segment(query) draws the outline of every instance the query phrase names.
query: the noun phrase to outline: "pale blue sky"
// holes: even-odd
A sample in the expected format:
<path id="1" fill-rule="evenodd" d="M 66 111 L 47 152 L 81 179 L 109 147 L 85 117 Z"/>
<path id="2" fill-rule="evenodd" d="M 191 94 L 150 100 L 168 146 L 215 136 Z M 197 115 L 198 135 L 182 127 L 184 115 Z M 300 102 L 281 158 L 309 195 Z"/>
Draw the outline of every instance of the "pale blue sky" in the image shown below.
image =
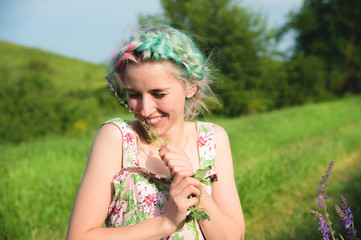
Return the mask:
<path id="1" fill-rule="evenodd" d="M 160 0 L 135 0 L 131 1 L 115 0 L 0 0 L 0 39 L 20 44 L 26 46 L 35 47 L 63 55 L 91 62 L 98 63 L 106 61 L 114 49 L 119 46 L 120 42 L 127 34 L 131 29 L 136 27 L 138 14 L 153 14 L 161 11 Z M 256 12 L 260 11 L 268 16 L 268 23 L 270 27 L 283 25 L 286 15 L 291 9 L 296 9 L 302 4 L 303 0 L 242 0 L 240 5 L 248 7 Z M 292 42 L 286 39 L 282 44 L 281 48 L 287 48 Z"/>

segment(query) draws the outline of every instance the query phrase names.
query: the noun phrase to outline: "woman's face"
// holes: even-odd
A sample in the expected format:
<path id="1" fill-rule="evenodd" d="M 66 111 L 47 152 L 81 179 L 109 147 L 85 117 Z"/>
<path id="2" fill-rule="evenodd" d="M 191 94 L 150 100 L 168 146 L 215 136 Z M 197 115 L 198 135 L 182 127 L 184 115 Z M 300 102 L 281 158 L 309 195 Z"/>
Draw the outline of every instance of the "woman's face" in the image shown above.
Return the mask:
<path id="1" fill-rule="evenodd" d="M 125 76 L 125 86 L 129 105 L 138 116 L 145 120 L 148 125 L 155 129 L 160 136 L 164 135 L 173 127 L 184 121 L 184 106 L 186 97 L 190 97 L 193 95 L 190 88 L 187 88 L 185 84 L 175 77 L 171 70 L 171 69 L 176 67 L 172 64 L 167 62 L 146 62 L 139 64 L 132 64 L 128 66 Z"/>

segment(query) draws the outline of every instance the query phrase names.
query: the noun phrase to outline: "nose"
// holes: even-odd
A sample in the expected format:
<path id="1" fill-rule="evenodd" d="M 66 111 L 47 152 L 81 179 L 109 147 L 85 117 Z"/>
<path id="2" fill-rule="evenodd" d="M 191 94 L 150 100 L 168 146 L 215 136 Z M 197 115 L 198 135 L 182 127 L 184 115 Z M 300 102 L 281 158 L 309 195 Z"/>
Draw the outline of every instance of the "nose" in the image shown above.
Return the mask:
<path id="1" fill-rule="evenodd" d="M 143 117 L 147 117 L 151 116 L 152 113 L 154 113 L 155 106 L 155 102 L 153 100 L 150 96 L 143 96 L 140 100 L 140 109 L 140 113 Z"/>

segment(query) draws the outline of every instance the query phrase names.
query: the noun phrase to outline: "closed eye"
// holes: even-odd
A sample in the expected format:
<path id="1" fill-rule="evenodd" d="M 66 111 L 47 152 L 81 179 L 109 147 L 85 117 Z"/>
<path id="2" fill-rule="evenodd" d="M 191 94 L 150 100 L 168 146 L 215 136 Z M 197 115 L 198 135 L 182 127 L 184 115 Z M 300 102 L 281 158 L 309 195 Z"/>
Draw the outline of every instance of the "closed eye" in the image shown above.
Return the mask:
<path id="1" fill-rule="evenodd" d="M 128 94 L 128 98 L 134 98 L 132 99 L 136 98 L 139 98 L 141 95 L 137 93 L 128 93 L 127 96 Z"/>
<path id="2" fill-rule="evenodd" d="M 153 93 L 152 95 L 156 98 L 158 98 L 159 99 L 164 97 L 165 96 L 167 95 L 164 93 Z"/>

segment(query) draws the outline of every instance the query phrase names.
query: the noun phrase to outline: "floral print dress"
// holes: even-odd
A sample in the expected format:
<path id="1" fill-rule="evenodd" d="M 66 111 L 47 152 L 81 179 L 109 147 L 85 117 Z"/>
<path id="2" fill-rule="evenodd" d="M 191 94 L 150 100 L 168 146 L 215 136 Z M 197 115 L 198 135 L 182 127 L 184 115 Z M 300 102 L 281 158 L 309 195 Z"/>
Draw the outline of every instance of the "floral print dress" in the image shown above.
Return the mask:
<path id="1" fill-rule="evenodd" d="M 108 121 L 103 124 L 111 123 L 116 125 L 122 133 L 123 139 L 123 168 L 115 177 L 113 181 L 115 192 L 105 222 L 106 227 L 115 227 L 132 225 L 146 220 L 150 218 L 164 214 L 168 207 L 169 193 L 169 188 L 171 180 L 170 176 L 164 176 L 153 173 L 139 166 L 136 138 L 132 129 L 128 122 L 120 118 L 116 118 Z M 216 152 L 215 137 L 214 129 L 212 123 L 196 122 L 198 138 L 198 144 L 200 163 L 201 169 L 210 166 L 213 168 L 206 173 L 207 183 L 202 186 L 210 195 L 212 190 L 211 185 L 211 179 L 216 179 L 216 174 L 213 169 Z M 192 222 L 184 224 L 184 227 L 175 233 L 162 239 L 181 239 L 185 240 L 192 239 L 196 239 L 196 233 Z M 197 232 L 201 233 L 200 227 L 197 222 Z M 204 239 L 203 235 L 199 234 L 199 239 Z"/>

